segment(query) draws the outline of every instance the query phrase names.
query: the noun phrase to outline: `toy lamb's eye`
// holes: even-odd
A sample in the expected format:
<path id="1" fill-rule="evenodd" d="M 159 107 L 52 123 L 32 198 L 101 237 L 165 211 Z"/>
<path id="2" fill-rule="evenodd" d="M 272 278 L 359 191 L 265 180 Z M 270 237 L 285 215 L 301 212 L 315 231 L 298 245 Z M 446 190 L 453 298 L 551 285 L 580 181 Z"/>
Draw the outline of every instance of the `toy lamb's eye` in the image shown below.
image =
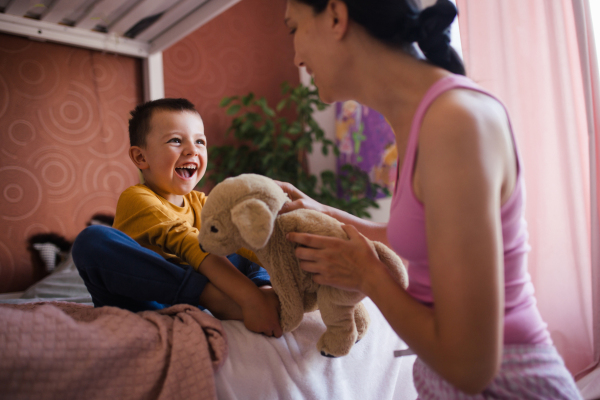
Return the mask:
<path id="1" fill-rule="evenodd" d="M 214 226 L 211 226 L 210 230 L 212 231 L 210 232 L 217 233 L 218 233 L 218 229 Z"/>

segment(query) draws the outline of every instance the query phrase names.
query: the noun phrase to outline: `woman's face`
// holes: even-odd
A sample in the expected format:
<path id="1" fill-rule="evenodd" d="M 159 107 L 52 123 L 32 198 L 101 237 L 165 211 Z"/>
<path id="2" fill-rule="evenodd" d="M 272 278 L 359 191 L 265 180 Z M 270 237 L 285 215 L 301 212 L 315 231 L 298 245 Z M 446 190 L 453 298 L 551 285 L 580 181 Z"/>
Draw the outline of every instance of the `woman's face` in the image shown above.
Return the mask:
<path id="1" fill-rule="evenodd" d="M 335 102 L 335 89 L 337 79 L 336 68 L 340 60 L 335 58 L 333 43 L 335 37 L 332 27 L 334 19 L 328 10 L 316 15 L 311 6 L 294 0 L 288 0 L 285 18 L 285 22 L 294 38 L 295 57 L 294 61 L 296 65 L 306 67 L 308 73 L 313 76 L 315 84 L 318 88 L 321 99 L 325 102 Z"/>

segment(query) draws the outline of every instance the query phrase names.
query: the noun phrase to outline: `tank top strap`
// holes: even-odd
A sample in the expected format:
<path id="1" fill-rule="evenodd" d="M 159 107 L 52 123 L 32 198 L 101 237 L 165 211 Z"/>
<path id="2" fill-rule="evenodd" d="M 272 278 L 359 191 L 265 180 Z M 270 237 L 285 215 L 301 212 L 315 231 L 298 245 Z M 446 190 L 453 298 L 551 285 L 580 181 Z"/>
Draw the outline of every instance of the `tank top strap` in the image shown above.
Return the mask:
<path id="1" fill-rule="evenodd" d="M 449 90 L 460 87 L 473 89 L 482 91 L 474 82 L 462 75 L 449 75 L 437 81 L 429 88 L 418 106 L 412 121 L 409 136 L 402 166 L 398 165 L 399 171 L 397 175 L 396 185 L 394 189 L 394 193 L 399 193 L 399 187 L 410 186 L 410 176 L 412 175 L 418 142 L 419 132 L 425 115 L 428 109 L 438 96 Z"/>

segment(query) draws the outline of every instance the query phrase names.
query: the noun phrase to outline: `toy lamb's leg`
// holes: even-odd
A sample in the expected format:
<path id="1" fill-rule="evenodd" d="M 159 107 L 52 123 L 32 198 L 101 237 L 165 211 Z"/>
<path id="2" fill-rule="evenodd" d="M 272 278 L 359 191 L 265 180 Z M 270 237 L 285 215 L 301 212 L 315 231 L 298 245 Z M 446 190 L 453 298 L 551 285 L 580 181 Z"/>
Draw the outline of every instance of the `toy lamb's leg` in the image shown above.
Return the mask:
<path id="1" fill-rule="evenodd" d="M 303 301 L 304 307 L 304 312 L 310 312 L 314 311 L 318 309 L 317 298 L 317 293 L 313 292 L 309 292 L 311 293 L 304 293 L 304 297 Z"/>
<path id="2" fill-rule="evenodd" d="M 283 332 L 290 332 L 296 329 L 300 324 L 303 318 L 304 312 L 304 308 L 302 303 L 302 299 L 298 296 L 290 293 L 278 293 L 281 307 L 280 321 Z"/>
<path id="3" fill-rule="evenodd" d="M 280 301 L 280 321 L 283 332 L 290 332 L 296 329 L 300 324 L 304 315 L 304 309 L 303 300 L 298 293 L 298 290 L 278 291 L 279 288 L 284 287 L 293 287 L 293 285 L 288 282 L 286 286 L 282 284 L 276 279 L 277 275 L 271 277 L 273 287 L 275 288 Z"/>
<path id="4" fill-rule="evenodd" d="M 335 357 L 347 355 L 358 338 L 358 333 L 355 321 L 355 310 L 357 302 L 352 300 L 348 294 L 354 295 L 335 288 L 327 286 L 321 286 L 318 291 L 317 295 L 318 299 L 318 304 L 322 319 L 325 324 L 327 329 L 320 338 L 317 344 L 318 349 L 322 355 Z"/>
<path id="5" fill-rule="evenodd" d="M 267 250 L 260 250 L 259 256 L 271 278 L 272 286 L 277 294 L 280 302 L 280 322 L 283 332 L 291 332 L 299 326 L 304 316 L 304 300 L 300 294 L 300 290 L 292 276 L 279 269 L 270 267 L 273 265 L 293 265 L 298 262 L 294 255 L 293 251 L 288 254 L 281 255 L 274 250 L 271 255 L 263 253 Z"/>
<path id="6" fill-rule="evenodd" d="M 354 319 L 358 334 L 357 341 L 361 340 L 367 332 L 370 321 L 370 317 L 366 308 L 362 302 L 356 305 L 354 312 Z"/>

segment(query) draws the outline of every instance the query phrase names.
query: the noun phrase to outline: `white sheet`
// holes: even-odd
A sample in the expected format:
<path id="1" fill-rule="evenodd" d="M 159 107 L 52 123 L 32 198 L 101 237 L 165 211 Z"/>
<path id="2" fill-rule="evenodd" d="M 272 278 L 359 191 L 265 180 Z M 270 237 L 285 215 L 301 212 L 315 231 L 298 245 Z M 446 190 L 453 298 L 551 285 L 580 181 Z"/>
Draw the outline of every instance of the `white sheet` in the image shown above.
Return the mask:
<path id="1" fill-rule="evenodd" d="M 334 359 L 321 356 L 316 347 L 317 340 L 325 329 L 318 311 L 307 314 L 297 330 L 278 339 L 251 333 L 246 330 L 240 321 L 223 321 L 228 338 L 229 356 L 222 368 L 215 376 L 219 400 L 279 399 L 302 400 L 320 399 L 361 400 L 413 399 L 417 397 L 412 381 L 412 366 L 416 356 L 393 357 L 393 351 L 407 348 L 406 344 L 400 340 L 371 300 L 366 298 L 364 302 L 371 316 L 371 324 L 367 335 L 355 345 L 349 355 Z"/>

